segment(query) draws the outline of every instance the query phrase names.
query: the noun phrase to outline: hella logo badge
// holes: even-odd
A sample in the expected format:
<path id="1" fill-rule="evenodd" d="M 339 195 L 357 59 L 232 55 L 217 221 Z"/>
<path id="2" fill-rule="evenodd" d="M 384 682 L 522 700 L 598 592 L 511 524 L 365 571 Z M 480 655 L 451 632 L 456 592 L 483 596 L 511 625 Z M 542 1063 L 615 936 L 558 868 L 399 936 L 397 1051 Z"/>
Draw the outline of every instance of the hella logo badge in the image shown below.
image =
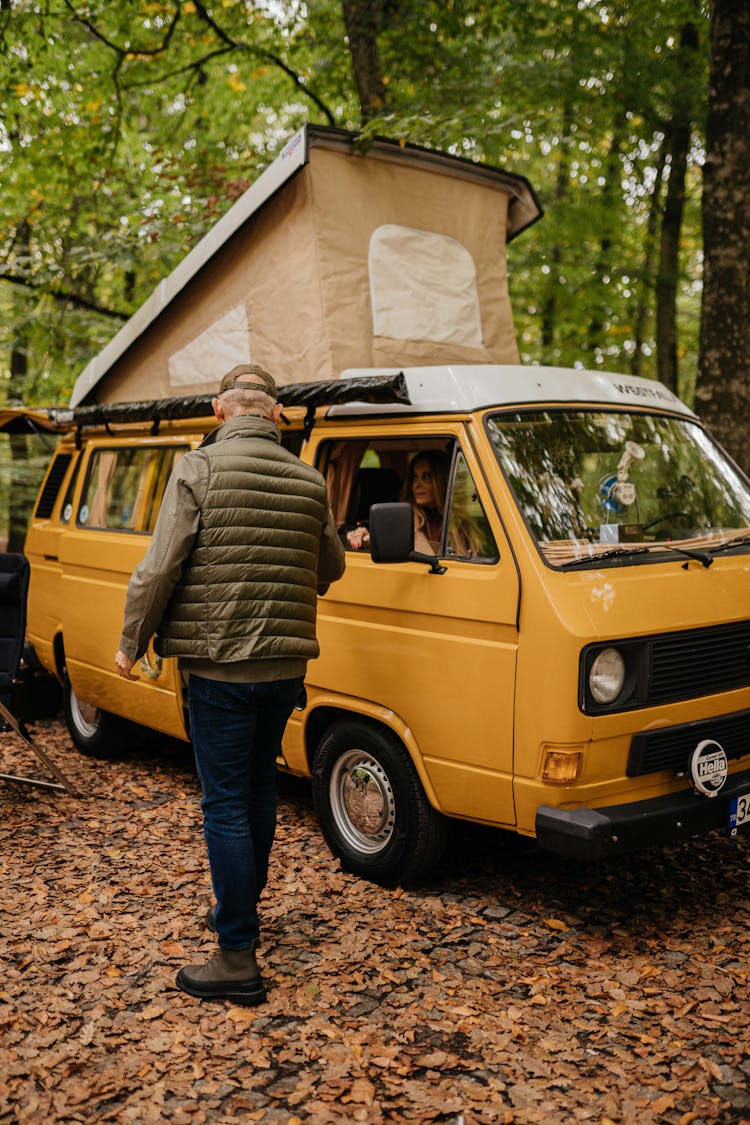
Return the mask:
<path id="1" fill-rule="evenodd" d="M 697 792 L 709 798 L 716 796 L 725 784 L 728 774 L 727 756 L 722 746 L 716 741 L 708 739 L 702 741 L 696 746 L 690 761 L 690 772 L 693 783 Z"/>

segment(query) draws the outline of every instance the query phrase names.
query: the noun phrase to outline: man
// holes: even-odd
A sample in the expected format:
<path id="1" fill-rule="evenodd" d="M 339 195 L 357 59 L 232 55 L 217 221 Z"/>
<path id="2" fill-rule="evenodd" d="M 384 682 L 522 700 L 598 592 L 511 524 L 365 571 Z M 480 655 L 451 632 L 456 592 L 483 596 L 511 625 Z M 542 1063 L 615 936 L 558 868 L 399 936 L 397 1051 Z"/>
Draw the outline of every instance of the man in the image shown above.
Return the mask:
<path id="1" fill-rule="evenodd" d="M 204 832 L 216 904 L 205 923 L 218 934 L 219 950 L 207 963 L 181 969 L 176 984 L 200 999 L 229 999 L 241 1004 L 263 1003 L 266 994 L 254 955 L 260 930 L 256 904 L 265 884 L 276 821 L 275 769 L 285 725 L 301 693 L 307 662 L 319 654 L 315 628 L 317 599 L 344 571 L 344 552 L 330 514 L 324 477 L 282 447 L 277 423 L 282 411 L 272 376 L 256 365 L 239 365 L 223 378 L 212 408 L 220 425 L 178 462 L 169 481 L 149 549 L 130 580 L 116 670 L 126 679 L 137 680 L 131 670 L 156 632 L 155 649 L 160 655 L 178 658 L 182 676 L 187 675 L 190 730 L 202 792 Z"/>

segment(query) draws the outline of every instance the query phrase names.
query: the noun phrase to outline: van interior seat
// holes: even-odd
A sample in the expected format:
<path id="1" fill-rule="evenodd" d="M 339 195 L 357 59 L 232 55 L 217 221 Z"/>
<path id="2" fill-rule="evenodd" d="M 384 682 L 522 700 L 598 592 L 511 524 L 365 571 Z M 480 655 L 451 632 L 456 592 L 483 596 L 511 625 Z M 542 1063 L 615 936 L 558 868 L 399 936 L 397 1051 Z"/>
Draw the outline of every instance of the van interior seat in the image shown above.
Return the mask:
<path id="1" fill-rule="evenodd" d="M 370 509 L 373 504 L 397 501 L 401 487 L 401 481 L 395 470 L 387 468 L 360 468 L 354 480 L 346 523 L 351 526 L 368 522 Z"/>

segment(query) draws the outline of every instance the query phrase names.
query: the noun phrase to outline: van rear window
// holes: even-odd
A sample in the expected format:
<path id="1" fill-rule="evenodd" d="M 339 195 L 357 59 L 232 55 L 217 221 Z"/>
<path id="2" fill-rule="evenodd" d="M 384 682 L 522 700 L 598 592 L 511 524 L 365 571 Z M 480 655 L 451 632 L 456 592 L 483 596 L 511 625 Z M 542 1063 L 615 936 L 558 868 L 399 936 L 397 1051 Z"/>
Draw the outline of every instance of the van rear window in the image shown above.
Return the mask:
<path id="1" fill-rule="evenodd" d="M 149 532 L 153 530 L 166 483 L 176 461 L 187 451 L 187 447 L 161 446 L 157 447 L 123 447 L 94 450 L 90 459 L 77 518 L 77 525 L 97 529 Z"/>
<path id="2" fill-rule="evenodd" d="M 72 458 L 72 453 L 60 453 L 55 456 L 37 504 L 34 516 L 38 519 L 48 519 L 51 515 L 55 503 Z"/>

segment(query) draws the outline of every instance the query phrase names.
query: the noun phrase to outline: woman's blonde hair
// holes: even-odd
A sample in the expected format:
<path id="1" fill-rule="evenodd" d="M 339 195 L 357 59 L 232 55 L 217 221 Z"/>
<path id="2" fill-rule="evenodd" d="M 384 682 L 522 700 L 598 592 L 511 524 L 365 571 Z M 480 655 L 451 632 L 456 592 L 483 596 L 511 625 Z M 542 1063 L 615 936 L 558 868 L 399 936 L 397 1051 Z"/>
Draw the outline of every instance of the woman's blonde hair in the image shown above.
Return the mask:
<path id="1" fill-rule="evenodd" d="M 444 520 L 447 491 L 452 459 L 448 453 L 439 450 L 429 449 L 417 453 L 411 459 L 405 485 L 402 491 L 402 498 L 410 503 L 415 514 L 415 527 L 423 531 L 428 522 L 424 510 L 415 501 L 412 488 L 412 479 L 417 464 L 422 461 L 428 464 L 431 471 L 434 488 L 435 508 L 439 514 L 441 522 Z M 457 502 L 449 533 L 449 548 L 454 555 L 465 558 L 480 557 L 486 553 L 481 536 L 473 520 L 461 511 L 462 505 Z"/>
<path id="2" fill-rule="evenodd" d="M 414 498 L 412 484 L 414 472 L 417 464 L 423 461 L 429 465 L 434 486 L 435 506 L 441 517 L 444 515 L 446 497 L 451 461 L 450 455 L 440 450 L 429 449 L 416 453 L 411 459 L 403 491 L 403 499 L 411 504 L 421 521 L 418 526 L 422 526 L 426 521 L 423 510 L 416 502 Z"/>

